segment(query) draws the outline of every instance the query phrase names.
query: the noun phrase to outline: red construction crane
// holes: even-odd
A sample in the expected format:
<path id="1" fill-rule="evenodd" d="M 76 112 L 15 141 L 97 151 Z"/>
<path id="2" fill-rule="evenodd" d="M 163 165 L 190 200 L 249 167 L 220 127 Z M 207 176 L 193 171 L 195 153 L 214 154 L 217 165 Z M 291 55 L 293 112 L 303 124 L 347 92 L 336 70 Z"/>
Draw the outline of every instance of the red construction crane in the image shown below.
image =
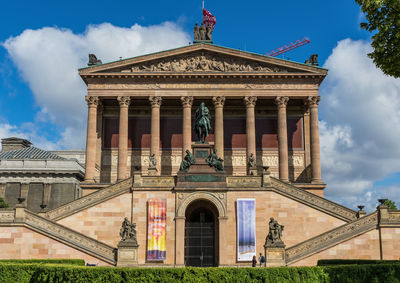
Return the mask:
<path id="1" fill-rule="evenodd" d="M 274 57 L 284 53 L 301 46 L 306 44 L 310 43 L 310 39 L 306 38 L 308 37 L 302 37 L 304 38 L 295 41 L 283 46 L 270 51 L 265 54 L 266 55 Z"/>

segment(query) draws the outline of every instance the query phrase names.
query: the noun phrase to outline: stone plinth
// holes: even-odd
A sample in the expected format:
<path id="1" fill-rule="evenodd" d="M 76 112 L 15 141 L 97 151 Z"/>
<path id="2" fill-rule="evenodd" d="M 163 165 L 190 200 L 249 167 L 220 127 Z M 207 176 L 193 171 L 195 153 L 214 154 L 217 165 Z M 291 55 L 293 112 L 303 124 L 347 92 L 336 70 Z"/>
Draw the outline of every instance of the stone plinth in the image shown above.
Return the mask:
<path id="1" fill-rule="evenodd" d="M 214 167 L 209 166 L 206 161 L 207 157 L 211 154 L 214 145 L 206 143 L 204 144 L 200 143 L 192 144 L 193 156 L 196 162 L 195 164 L 192 164 L 187 172 L 183 172 L 179 171 L 177 175 L 177 187 L 226 187 L 226 176 L 224 171 L 216 171 Z"/>
<path id="2" fill-rule="evenodd" d="M 120 241 L 118 245 L 117 258 L 117 266 L 120 267 L 128 267 L 137 266 L 138 264 L 138 247 L 139 247 L 136 241 L 131 240 L 127 240 L 125 241 Z"/>
<path id="3" fill-rule="evenodd" d="M 273 267 L 284 266 L 286 265 L 285 246 L 277 246 L 271 247 L 264 245 L 265 250 L 266 266 L 267 267 Z"/>
<path id="4" fill-rule="evenodd" d="M 148 170 L 148 175 L 151 176 L 157 176 L 158 171 L 156 167 L 149 167 Z"/>
<path id="5" fill-rule="evenodd" d="M 249 168 L 248 171 L 248 175 L 253 176 L 257 176 L 257 168 Z"/>

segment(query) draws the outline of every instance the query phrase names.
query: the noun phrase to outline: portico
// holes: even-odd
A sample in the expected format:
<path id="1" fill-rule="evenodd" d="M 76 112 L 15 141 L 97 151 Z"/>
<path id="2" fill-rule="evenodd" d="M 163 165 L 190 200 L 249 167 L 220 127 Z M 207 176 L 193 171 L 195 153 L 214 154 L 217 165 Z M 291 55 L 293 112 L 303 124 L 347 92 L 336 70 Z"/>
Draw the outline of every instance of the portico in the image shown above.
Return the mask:
<path id="1" fill-rule="evenodd" d="M 203 101 L 210 109 L 213 121 L 211 134 L 208 139 L 233 175 L 248 175 L 248 161 L 251 154 L 255 156 L 259 172 L 266 166 L 270 167 L 272 174 L 286 182 L 299 183 L 301 187 L 323 188 L 319 157 L 318 110 L 318 88 L 326 73 L 325 69 L 205 44 L 198 44 L 190 46 L 79 70 L 80 74 L 88 86 L 88 133 L 86 153 L 86 183 L 104 182 L 101 178 L 102 170 L 109 170 L 108 183 L 131 176 L 134 169 L 139 167 L 142 173 L 147 174 L 149 156 L 154 154 L 157 162 L 157 175 L 175 175 L 186 150 L 195 142 L 192 123 L 194 114 L 193 107 Z M 142 127 L 146 125 L 150 126 L 136 141 L 132 140 L 133 123 Z M 112 136 L 107 136 L 111 117 L 118 122 L 118 129 L 112 129 Z M 97 136 L 101 137 L 103 147 L 95 146 Z M 111 146 L 118 137 L 118 147 Z M 102 121 L 102 127 L 97 126 L 97 121 Z M 96 157 L 102 155 L 97 165 Z"/>

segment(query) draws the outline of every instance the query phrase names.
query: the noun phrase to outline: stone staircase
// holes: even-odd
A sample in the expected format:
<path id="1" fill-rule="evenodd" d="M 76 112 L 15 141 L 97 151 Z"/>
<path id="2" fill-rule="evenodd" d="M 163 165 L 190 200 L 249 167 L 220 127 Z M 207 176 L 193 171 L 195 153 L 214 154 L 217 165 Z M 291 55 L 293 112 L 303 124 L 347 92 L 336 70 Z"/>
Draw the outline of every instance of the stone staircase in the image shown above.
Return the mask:
<path id="1" fill-rule="evenodd" d="M 124 180 L 114 184 L 78 199 L 49 211 L 44 214 L 44 217 L 54 221 L 57 221 L 66 217 L 73 214 L 95 205 L 123 194 L 127 192 L 131 189 L 133 181 L 131 177 Z"/>
<path id="2" fill-rule="evenodd" d="M 286 263 L 289 264 L 293 263 L 314 254 L 343 242 L 351 238 L 356 236 L 367 232 L 376 228 L 378 224 L 378 213 L 376 210 L 374 213 L 338 227 L 312 238 L 293 246 L 286 249 Z"/>
<path id="3" fill-rule="evenodd" d="M 52 221 L 44 218 L 36 214 L 29 211 L 25 210 L 25 219 L 23 223 L 33 229 L 49 237 L 62 242 L 66 244 L 102 260 L 111 264 L 116 264 L 115 254 L 116 252 L 116 248 L 110 246 L 59 224 Z"/>
<path id="4" fill-rule="evenodd" d="M 299 188 L 289 183 L 283 182 L 278 179 L 270 176 L 270 185 L 272 188 L 272 190 L 282 195 L 316 209 L 347 222 L 353 221 L 357 219 L 357 212 L 341 205 L 331 201 Z"/>
<path id="5" fill-rule="evenodd" d="M 116 248 L 108 245 L 57 223 L 53 221 L 40 216 L 36 214 L 21 207 L 14 210 L 0 210 L 0 226 L 22 226 L 34 231 L 38 232 L 48 237 L 63 243 L 69 246 L 99 259 L 110 264 L 115 265 L 116 263 Z"/>

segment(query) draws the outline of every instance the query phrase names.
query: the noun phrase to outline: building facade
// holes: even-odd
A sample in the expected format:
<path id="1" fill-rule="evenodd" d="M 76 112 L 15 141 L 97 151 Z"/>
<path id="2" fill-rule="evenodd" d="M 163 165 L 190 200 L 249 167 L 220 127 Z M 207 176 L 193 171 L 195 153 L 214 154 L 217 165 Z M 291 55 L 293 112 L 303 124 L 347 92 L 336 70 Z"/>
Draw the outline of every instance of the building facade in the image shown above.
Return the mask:
<path id="1" fill-rule="evenodd" d="M 150 266 L 249 266 L 252 256 L 268 252 L 264 248 L 272 217 L 284 226 L 280 253 L 269 253 L 267 259 L 278 260 L 279 265 L 315 265 L 318 259 L 338 258 L 397 259 L 396 250 L 400 236 L 400 214 L 381 205 L 370 215 L 347 208 L 323 198 L 324 183 L 321 176 L 318 118 L 319 87 L 328 71 L 318 67 L 203 43 L 175 49 L 80 69 L 79 74 L 87 85 L 88 116 L 85 173 L 85 179 L 80 185 L 83 191 L 83 197 L 54 209 L 33 213 L 21 205 L 14 210 L 0 210 L 0 232 L 7 236 L 7 244 L 0 243 L 3 253 L 0 257 L 13 258 L 23 257 L 23 250 L 32 258 L 51 257 L 83 258 L 88 262 L 103 265 L 121 265 L 122 260 L 127 265 Z M 205 105 L 211 117 L 210 131 L 205 143 L 201 143 L 193 128 L 201 105 Z M 130 251 L 122 240 L 126 235 L 122 221 L 134 223 L 134 247 Z"/>

